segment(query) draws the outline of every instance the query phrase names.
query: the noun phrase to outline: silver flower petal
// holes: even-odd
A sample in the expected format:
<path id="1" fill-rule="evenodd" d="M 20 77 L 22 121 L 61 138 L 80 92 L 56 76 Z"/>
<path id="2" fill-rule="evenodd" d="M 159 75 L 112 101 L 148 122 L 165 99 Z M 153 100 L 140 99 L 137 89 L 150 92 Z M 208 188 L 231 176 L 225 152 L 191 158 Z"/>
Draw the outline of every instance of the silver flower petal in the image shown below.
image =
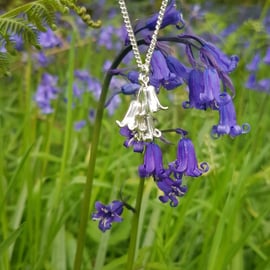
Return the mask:
<path id="1" fill-rule="evenodd" d="M 141 110 L 141 104 L 139 101 L 135 100 L 133 101 L 131 101 L 130 105 L 126 114 L 124 118 L 121 122 L 117 120 L 116 122 L 120 128 L 121 127 L 128 126 L 129 129 L 132 130 L 136 129 L 137 127 L 137 123 L 136 116 L 139 115 L 139 114 Z"/>
<path id="2" fill-rule="evenodd" d="M 146 133 L 145 131 L 143 135 L 143 137 L 142 135 L 144 141 L 153 141 L 154 136 L 155 137 L 159 137 L 161 136 L 161 132 L 157 129 L 154 126 L 153 119 L 151 115 L 147 115 L 145 118 L 146 123 L 147 127 Z"/>
<path id="3" fill-rule="evenodd" d="M 168 109 L 168 107 L 162 106 L 159 101 L 154 87 L 150 85 L 146 88 L 143 89 L 147 100 L 150 112 L 156 112 L 161 109 L 164 110 Z"/>
<path id="4" fill-rule="evenodd" d="M 135 129 L 139 132 L 145 132 L 148 128 L 147 123 L 145 119 L 146 116 L 144 115 L 138 115 L 136 118 L 137 128 Z"/>

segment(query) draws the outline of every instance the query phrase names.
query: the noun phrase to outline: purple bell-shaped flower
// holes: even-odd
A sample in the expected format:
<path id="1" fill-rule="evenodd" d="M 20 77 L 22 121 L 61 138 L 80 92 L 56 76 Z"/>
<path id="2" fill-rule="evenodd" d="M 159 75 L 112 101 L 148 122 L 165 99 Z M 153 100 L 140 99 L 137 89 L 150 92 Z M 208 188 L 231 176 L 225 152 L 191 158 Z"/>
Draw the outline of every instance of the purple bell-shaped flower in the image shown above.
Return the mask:
<path id="1" fill-rule="evenodd" d="M 227 134 L 233 137 L 237 136 L 244 133 L 248 133 L 250 129 L 250 127 L 248 124 L 244 124 L 241 126 L 238 125 L 236 121 L 236 115 L 234 106 L 232 100 L 231 96 L 227 93 L 225 92 L 220 95 L 219 110 L 219 123 L 218 125 L 214 125 L 212 129 L 212 134 L 215 138 L 215 136 L 219 137 L 221 135 Z"/>
<path id="2" fill-rule="evenodd" d="M 138 170 L 139 172 L 140 177 L 148 177 L 152 176 L 156 178 L 158 178 L 164 171 L 163 165 L 162 154 L 160 147 L 156 144 L 152 142 L 147 144 L 146 147 L 144 155 L 144 164 L 140 165 Z"/>
<path id="3" fill-rule="evenodd" d="M 209 168 L 207 163 L 205 162 L 201 163 L 199 169 L 194 147 L 194 146 L 192 142 L 189 138 L 183 138 L 178 142 L 177 155 L 177 159 L 169 165 L 170 169 L 175 173 L 176 173 L 188 176 L 197 177 L 199 176 L 203 173 L 207 172 Z"/>

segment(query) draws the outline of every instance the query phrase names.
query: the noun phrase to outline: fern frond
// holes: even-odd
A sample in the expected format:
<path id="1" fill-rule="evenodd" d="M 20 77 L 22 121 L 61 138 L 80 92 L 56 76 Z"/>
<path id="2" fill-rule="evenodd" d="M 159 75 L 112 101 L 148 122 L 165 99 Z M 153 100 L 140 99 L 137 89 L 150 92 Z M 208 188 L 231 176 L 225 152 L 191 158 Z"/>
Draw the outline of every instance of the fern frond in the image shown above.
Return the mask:
<path id="1" fill-rule="evenodd" d="M 7 17 L 12 18 L 16 17 L 21 14 L 26 14 L 32 9 L 38 8 L 37 9 L 39 8 L 34 6 L 38 6 L 44 8 L 48 10 L 63 12 L 64 12 L 65 8 L 65 6 L 58 0 L 38 0 L 20 6 L 1 15 L 0 18 L 5 18 Z"/>
<path id="2" fill-rule="evenodd" d="M 37 32 L 35 27 L 24 20 L 20 18 L 0 18 L 0 28 L 2 33 L 5 33 L 6 36 L 3 37 L 6 39 L 12 35 L 17 35 L 22 37 L 26 44 L 28 44 L 32 45 L 36 47 L 39 47 L 37 37 Z"/>
<path id="3" fill-rule="evenodd" d="M 32 6 L 26 14 L 29 21 L 35 24 L 37 28 L 41 31 L 46 31 L 46 29 L 43 25 L 47 25 L 51 27 L 52 28 L 55 23 L 55 10 L 53 9 L 53 5 L 50 5 L 48 2 L 47 6 L 43 5 L 42 1 L 41 3 L 37 3 L 34 5 L 32 5 Z"/>
<path id="4" fill-rule="evenodd" d="M 64 13 L 70 9 L 73 9 L 83 20 L 88 26 L 93 27 L 99 27 L 101 23 L 92 21 L 91 17 L 86 13 L 86 9 L 84 7 L 80 7 L 76 5 L 74 0 L 38 0 L 23 5 L 19 7 L 0 15 L 0 40 L 4 40 L 3 44 L 8 52 L 12 54 L 14 47 L 14 41 L 12 40 L 12 36 L 16 35 L 20 36 L 23 40 L 25 44 L 34 46 L 39 49 L 38 38 L 38 31 L 46 31 L 48 26 L 53 29 L 55 28 L 56 12 Z M 2 55 L 2 59 L 0 63 L 0 69 L 4 63 L 6 58 Z"/>
<path id="5" fill-rule="evenodd" d="M 8 54 L 6 53 L 0 52 L 0 76 L 8 71 L 9 67 L 9 61 Z"/>

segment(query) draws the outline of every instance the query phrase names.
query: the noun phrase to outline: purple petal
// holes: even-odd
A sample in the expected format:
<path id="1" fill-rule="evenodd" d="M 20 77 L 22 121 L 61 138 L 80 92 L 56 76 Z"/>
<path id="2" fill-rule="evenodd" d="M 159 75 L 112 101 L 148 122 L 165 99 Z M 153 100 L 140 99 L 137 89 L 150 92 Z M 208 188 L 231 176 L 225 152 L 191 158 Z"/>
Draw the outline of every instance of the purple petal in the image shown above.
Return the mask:
<path id="1" fill-rule="evenodd" d="M 268 47 L 266 54 L 263 60 L 264 62 L 265 63 L 269 65 L 270 65 L 270 47 Z"/>
<path id="2" fill-rule="evenodd" d="M 95 202 L 95 207 L 97 211 L 104 211 L 101 209 L 105 208 L 105 205 L 98 201 Z"/>
<path id="3" fill-rule="evenodd" d="M 165 196 L 159 196 L 159 200 L 163 203 L 164 203 L 168 202 L 169 198 L 170 197 L 163 195 Z"/>
<path id="4" fill-rule="evenodd" d="M 123 211 L 123 203 L 120 201 L 116 201 L 116 200 L 114 201 L 109 205 L 110 211 L 117 214 L 117 215 L 121 215 Z"/>
<path id="5" fill-rule="evenodd" d="M 240 134 L 249 132 L 250 129 L 248 124 L 245 124 L 241 127 L 237 124 L 236 119 L 236 115 L 233 103 L 231 98 L 229 94 L 225 92 L 224 93 L 220 95 L 219 110 L 219 124 L 212 127 L 212 135 L 215 136 L 215 135 L 219 136 L 221 135 L 228 134 L 233 137 L 240 135 Z"/>
<path id="6" fill-rule="evenodd" d="M 166 57 L 167 64 L 170 71 L 175 74 L 181 78 L 186 82 L 188 81 L 189 73 L 191 70 L 192 69 L 188 68 L 184 65 L 176 58 L 170 55 Z"/>
<path id="7" fill-rule="evenodd" d="M 237 66 L 239 60 L 238 56 L 234 55 L 230 57 L 226 55 L 219 49 L 217 47 L 210 43 L 206 43 L 200 50 L 201 60 L 207 65 L 209 65 L 220 71 L 227 73 L 229 73 L 233 71 Z"/>
<path id="8" fill-rule="evenodd" d="M 253 72 L 258 70 L 259 65 L 261 60 L 260 54 L 258 53 L 256 53 L 249 64 L 248 63 L 246 67 L 248 71 L 253 71 Z"/>
<path id="9" fill-rule="evenodd" d="M 216 69 L 211 68 L 207 68 L 204 72 L 204 88 L 202 93 L 200 93 L 200 97 L 201 101 L 207 103 L 216 100 L 217 102 L 219 98 L 221 85 L 220 84 L 220 79 Z"/>

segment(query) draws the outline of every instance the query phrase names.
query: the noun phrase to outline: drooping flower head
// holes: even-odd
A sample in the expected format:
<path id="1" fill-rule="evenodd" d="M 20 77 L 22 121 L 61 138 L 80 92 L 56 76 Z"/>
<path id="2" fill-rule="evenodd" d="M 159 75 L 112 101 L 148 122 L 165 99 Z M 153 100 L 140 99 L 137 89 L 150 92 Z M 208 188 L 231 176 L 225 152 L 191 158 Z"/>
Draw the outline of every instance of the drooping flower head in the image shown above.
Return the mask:
<path id="1" fill-rule="evenodd" d="M 203 73 L 201 70 L 197 69 L 194 69 L 190 72 L 188 80 L 189 96 L 189 101 L 187 101 L 183 102 L 183 107 L 185 108 L 189 108 L 206 109 L 204 105 L 200 100 L 200 95 L 203 91 L 204 90 Z"/>
<path id="2" fill-rule="evenodd" d="M 233 137 L 237 136 L 241 134 L 249 132 L 250 128 L 248 124 L 244 124 L 241 126 L 238 125 L 236 121 L 236 115 L 234 107 L 231 96 L 227 93 L 225 92 L 220 95 L 219 110 L 219 123 L 218 125 L 214 125 L 212 129 L 212 135 L 215 136 L 219 137 L 221 135 L 227 134 Z"/>
<path id="3" fill-rule="evenodd" d="M 148 177 L 152 176 L 156 178 L 157 178 L 164 172 L 162 156 L 162 152 L 159 146 L 153 142 L 147 144 L 145 148 L 144 158 L 144 162 L 143 164 L 139 166 L 139 176 L 142 177 Z"/>
<path id="4" fill-rule="evenodd" d="M 109 229 L 111 228 L 113 222 L 121 222 L 122 220 L 121 213 L 122 215 L 123 209 L 123 203 L 120 201 L 115 200 L 108 205 L 105 205 L 98 201 L 95 203 L 96 213 L 92 213 L 92 219 L 95 220 L 99 220 L 99 229 L 104 232 Z"/>
<path id="5" fill-rule="evenodd" d="M 177 74 L 174 73 L 175 66 L 170 61 L 171 59 L 167 60 L 168 54 L 161 50 L 156 49 L 153 54 L 150 64 L 150 72 L 149 76 L 150 84 L 155 87 L 157 92 L 159 92 L 160 87 L 164 87 L 166 90 L 170 90 L 174 89 L 183 84 L 183 78 L 184 74 L 180 75 L 181 71 Z M 138 90 L 140 86 L 139 81 L 139 71 L 129 71 L 116 69 L 111 71 L 115 75 L 121 75 L 128 79 L 131 82 L 125 86 L 128 89 L 133 89 L 134 91 Z M 122 93 L 126 94 L 123 90 Z M 180 62 L 178 66 L 182 64 Z"/>
<path id="6" fill-rule="evenodd" d="M 173 74 L 177 75 L 177 78 L 183 82 L 181 83 L 186 82 L 186 83 L 188 82 L 189 74 L 191 70 L 191 68 L 187 67 L 176 58 L 174 56 L 168 55 L 166 58 L 167 64 L 169 69 Z M 165 87 L 166 89 L 170 90 L 172 89 L 169 89 Z"/>
<path id="7" fill-rule="evenodd" d="M 153 85 L 157 88 L 161 87 L 162 85 L 165 89 L 170 90 L 182 85 L 183 82 L 182 79 L 175 74 L 171 72 L 167 64 L 166 58 L 168 57 L 159 50 L 155 50 L 152 57 L 151 62 L 151 75 L 150 80 L 152 84 Z"/>
<path id="8" fill-rule="evenodd" d="M 185 109 L 190 108 L 194 108 L 202 110 L 206 110 L 208 108 L 217 109 L 217 104 L 219 100 L 220 90 L 221 92 L 221 87 L 220 78 L 217 72 L 214 68 L 207 68 L 203 71 L 198 69 L 194 69 L 190 72 L 188 80 L 189 94 L 189 101 L 186 101 L 182 104 Z"/>
<path id="9" fill-rule="evenodd" d="M 184 23 L 183 16 L 182 18 L 182 13 L 178 10 L 176 9 L 176 5 L 175 0 L 171 0 L 168 5 L 166 9 L 162 23 L 160 29 L 167 27 L 169 25 L 174 25 L 179 29 L 183 28 Z M 155 29 L 156 24 L 158 16 L 158 13 L 155 13 L 154 15 L 149 18 L 145 20 L 141 20 L 135 25 L 134 30 L 135 34 L 137 34 L 140 32 L 148 30 L 149 31 L 154 31 Z"/>
<path id="10" fill-rule="evenodd" d="M 168 202 L 170 199 L 170 204 L 172 207 L 176 207 L 178 205 L 178 201 L 177 197 L 181 197 L 184 196 L 187 190 L 187 188 L 186 186 L 182 186 L 182 180 L 181 178 L 174 180 L 169 177 L 165 177 L 158 181 L 157 180 L 157 185 L 160 190 L 163 191 L 164 195 L 160 196 L 159 197 L 160 201 L 164 203 Z"/>
<path id="11" fill-rule="evenodd" d="M 235 55 L 229 57 L 222 52 L 219 48 L 210 43 L 204 42 L 204 45 L 201 47 L 200 52 L 201 59 L 205 64 L 210 66 L 221 72 L 228 73 L 232 72 L 237 66 L 237 65 L 239 61 L 239 57 Z"/>
<path id="12" fill-rule="evenodd" d="M 174 172 L 180 174 L 193 177 L 197 177 L 208 171 L 208 164 L 205 162 L 201 163 L 199 168 L 198 164 L 197 159 L 195 152 L 194 146 L 192 142 L 189 138 L 183 138 L 178 142 L 177 155 L 177 159 L 169 165 L 170 169 Z"/>

